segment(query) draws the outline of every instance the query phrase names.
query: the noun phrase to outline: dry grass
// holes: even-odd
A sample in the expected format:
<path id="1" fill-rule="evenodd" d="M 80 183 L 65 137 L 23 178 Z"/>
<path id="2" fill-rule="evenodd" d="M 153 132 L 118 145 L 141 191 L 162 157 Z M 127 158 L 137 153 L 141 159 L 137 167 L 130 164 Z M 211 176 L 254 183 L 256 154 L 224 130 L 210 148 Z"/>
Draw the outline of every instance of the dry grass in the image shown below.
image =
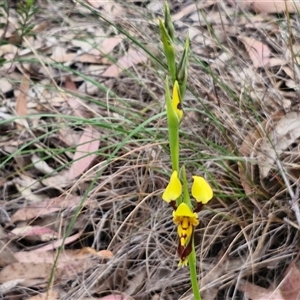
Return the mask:
<path id="1" fill-rule="evenodd" d="M 77 1 L 39 1 L 40 9 L 29 22 L 34 25 L 45 25 L 39 29 L 34 29 L 35 38 L 18 44 L 14 36 L 3 39 L 7 45 L 15 45 L 17 52 L 7 58 L 11 68 L 5 64 L 0 71 L 3 78 L 11 84 L 11 88 L 2 92 L 0 123 L 0 187 L 3 209 L 10 215 L 31 203 L 17 185 L 22 173 L 31 178 L 32 193 L 52 197 L 64 194 L 79 195 L 90 204 L 79 210 L 71 209 L 56 214 L 51 220 L 51 228 L 60 228 L 62 234 L 83 231 L 80 239 L 66 246 L 70 250 L 89 246 L 97 250 L 107 249 L 113 252 L 113 259 L 104 262 L 96 260 L 94 265 L 71 278 L 55 278 L 54 287 L 60 294 L 59 299 L 79 299 L 93 295 L 97 297 L 117 291 L 136 299 L 192 299 L 187 269 L 178 269 L 176 254 L 176 230 L 171 219 L 171 211 L 161 200 L 161 193 L 167 182 L 170 166 L 166 135 L 163 82 L 165 71 L 159 61 L 163 61 L 156 20 L 163 10 L 153 11 L 155 2 L 117 2 L 120 12 L 92 9 Z M 244 143 L 256 127 L 263 128 L 266 121 L 272 120 L 272 115 L 280 110 L 286 112 L 299 110 L 298 84 L 299 80 L 296 47 L 300 45 L 298 14 L 276 14 L 262 15 L 231 6 L 224 0 L 211 5 L 200 2 L 201 9 L 179 17 L 192 2 L 175 2 L 170 4 L 179 39 L 183 41 L 186 30 L 190 31 L 192 47 L 188 93 L 184 103 L 185 115 L 181 135 L 182 159 L 189 173 L 203 175 L 211 182 L 215 192 L 214 200 L 200 213 L 201 224 L 195 232 L 199 272 L 203 299 L 243 299 L 244 293 L 238 289 L 242 279 L 266 288 L 279 284 L 286 268 L 298 253 L 298 227 L 296 218 L 290 204 L 291 196 L 281 173 L 275 163 L 265 179 L 261 174 L 258 144 L 271 133 L 256 137 L 250 145 Z M 70 167 L 73 158 L 67 152 L 76 153 L 76 144 L 68 144 L 58 134 L 64 128 L 67 137 L 91 125 L 100 133 L 100 145 L 91 167 L 76 179 L 60 187 L 45 180 L 54 176 L 50 173 L 42 174 L 32 163 L 31 156 L 36 154 L 57 172 Z M 122 36 L 122 42 L 109 53 L 106 61 L 89 63 L 80 61 L 80 55 L 73 57 L 71 61 L 46 60 L 58 45 L 70 53 L 79 53 L 81 45 L 73 40 L 98 42 L 114 35 Z M 147 63 L 136 65 L 115 77 L 105 78 L 100 73 L 125 54 L 129 48 L 140 49 L 138 42 L 154 56 Z M 269 46 L 272 58 L 283 59 L 287 63 L 255 69 L 240 36 L 251 37 Z M 29 74 L 31 87 L 43 89 L 43 96 L 37 96 L 32 89 L 27 94 L 27 120 L 29 127 L 17 126 L 15 107 L 18 97 L 17 93 L 24 73 Z M 292 189 L 299 185 L 297 166 L 291 175 L 285 162 L 297 164 L 299 152 L 298 137 L 278 156 Z M 66 90 L 67 74 L 77 87 L 67 94 L 81 100 L 80 112 L 84 115 L 76 115 L 77 109 L 58 99 L 59 91 Z M 34 286 L 24 289 L 17 286 L 7 293 L 7 297 L 18 299 L 43 291 L 45 287 L 38 289 Z M 12 241 L 15 251 L 29 250 L 42 245 L 42 241 L 34 242 L 22 239 Z M 22 50 L 36 47 L 36 40 L 47 45 L 23 55 Z M 17 19 L 16 6 L 10 1 L 10 16 Z M 133 38 L 117 34 L 119 27 Z M 116 26 L 112 26 L 100 17 L 102 13 Z M 242 143 L 247 151 L 240 150 Z M 75 222 L 69 227 L 70 219 Z M 4 119 L 5 114 L 12 116 Z"/>

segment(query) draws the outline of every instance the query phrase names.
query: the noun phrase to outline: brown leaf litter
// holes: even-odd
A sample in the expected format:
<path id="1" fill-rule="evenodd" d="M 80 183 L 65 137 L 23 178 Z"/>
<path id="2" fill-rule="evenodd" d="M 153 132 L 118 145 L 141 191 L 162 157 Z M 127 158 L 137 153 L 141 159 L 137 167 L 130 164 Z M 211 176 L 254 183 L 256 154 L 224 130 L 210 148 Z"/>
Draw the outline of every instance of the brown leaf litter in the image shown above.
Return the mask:
<path id="1" fill-rule="evenodd" d="M 9 1 L 9 13 L 1 6 L 0 35 L 3 42 L 0 46 L 0 100 L 0 187 L 1 191 L 0 232 L 0 292 L 4 297 L 18 299 L 190 299 L 188 270 L 176 268 L 176 236 L 169 212 L 160 199 L 170 167 L 166 141 L 163 82 L 165 73 L 160 63 L 164 61 L 158 36 L 157 19 L 162 16 L 163 5 L 158 1 L 69 1 L 39 2 L 40 10 L 29 20 L 33 26 L 32 35 L 21 36 L 20 16 L 14 3 Z M 216 196 L 210 207 L 199 215 L 201 222 L 195 233 L 202 299 L 233 299 L 246 296 L 255 299 L 296 299 L 299 294 L 298 256 L 299 224 L 297 216 L 299 175 L 299 59 L 300 39 L 297 1 L 258 1 L 206 0 L 193 3 L 186 1 L 169 1 L 178 39 L 183 40 L 187 30 L 191 40 L 189 91 L 184 101 L 185 117 L 182 124 L 183 161 L 192 174 L 203 174 L 213 183 Z M 51 272 L 55 276 L 47 292 Z M 118 27 L 128 33 L 132 39 L 119 32 Z M 134 39 L 138 40 L 145 49 L 134 44 Z M 102 17 L 117 25 L 111 27 Z M 63 246 L 63 251 L 57 259 L 57 251 Z"/>

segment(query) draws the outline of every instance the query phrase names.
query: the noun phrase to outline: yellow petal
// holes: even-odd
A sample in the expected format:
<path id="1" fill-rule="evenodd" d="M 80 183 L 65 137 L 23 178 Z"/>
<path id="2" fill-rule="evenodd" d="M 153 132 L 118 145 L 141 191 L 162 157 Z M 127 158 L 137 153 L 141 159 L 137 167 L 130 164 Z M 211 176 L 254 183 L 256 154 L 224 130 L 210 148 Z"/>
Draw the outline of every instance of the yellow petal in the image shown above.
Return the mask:
<path id="1" fill-rule="evenodd" d="M 197 214 L 193 212 L 190 208 L 186 203 L 182 202 L 178 207 L 173 213 L 173 216 L 174 218 L 179 217 L 183 217 L 198 218 Z"/>
<path id="2" fill-rule="evenodd" d="M 180 95 L 179 86 L 177 81 L 175 81 L 173 89 L 173 95 L 172 104 L 173 108 L 175 111 L 177 115 L 179 120 L 181 120 L 183 116 L 183 112 L 181 104 Z"/>
<path id="3" fill-rule="evenodd" d="M 188 257 L 184 259 L 179 261 L 178 266 L 179 267 L 184 267 L 188 265 Z"/>
<path id="4" fill-rule="evenodd" d="M 164 192 L 162 196 L 162 199 L 167 202 L 174 201 L 178 198 L 179 198 L 182 192 L 182 186 L 180 181 L 178 177 L 178 173 L 177 171 L 173 171 L 169 183 Z"/>
<path id="5" fill-rule="evenodd" d="M 200 176 L 193 176 L 194 181 L 192 187 L 192 195 L 196 200 L 197 202 L 201 202 L 204 204 L 205 204 L 210 200 L 211 200 L 213 196 L 213 192 L 211 187 L 210 186 L 204 178 Z"/>

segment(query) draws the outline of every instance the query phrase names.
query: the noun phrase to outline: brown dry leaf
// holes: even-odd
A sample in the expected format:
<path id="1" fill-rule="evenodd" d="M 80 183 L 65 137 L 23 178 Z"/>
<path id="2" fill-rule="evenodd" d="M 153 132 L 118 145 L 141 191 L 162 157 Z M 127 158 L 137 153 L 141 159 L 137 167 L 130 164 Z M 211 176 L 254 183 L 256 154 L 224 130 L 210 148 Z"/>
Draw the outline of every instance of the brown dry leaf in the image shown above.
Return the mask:
<path id="1" fill-rule="evenodd" d="M 61 280 L 74 278 L 78 276 L 78 273 L 81 273 L 101 262 L 103 258 L 107 259 L 107 257 L 103 257 L 100 253 L 91 248 L 84 248 L 79 251 L 71 249 L 63 251 L 58 258 L 56 266 L 56 273 L 55 277 L 57 280 Z M 36 279 L 40 276 L 35 276 L 31 275 L 29 278 L 25 275 L 23 273 L 24 266 L 28 266 L 29 270 L 31 265 L 36 266 L 43 266 L 43 271 L 46 269 L 48 272 L 48 267 L 53 265 L 55 261 L 57 253 L 56 251 L 42 251 L 32 250 L 34 251 L 27 252 L 23 251 L 16 253 L 16 256 L 19 261 L 18 263 L 13 265 L 11 268 L 7 268 L 3 275 L 0 271 L 0 281 L 5 282 L 5 280 L 10 280 L 11 272 L 16 269 L 16 277 L 14 278 L 19 278 L 27 280 L 25 285 L 29 287 L 28 279 Z M 41 280 L 47 279 L 48 273 L 47 271 L 46 274 L 40 277 Z"/>
<path id="2" fill-rule="evenodd" d="M 278 13 L 285 12 L 287 11 L 291 13 L 295 13 L 299 12 L 300 8 L 300 4 L 299 1 L 287 0 L 263 0 L 265 1 L 259 0 L 245 0 L 243 1 L 238 1 L 239 5 L 241 2 L 244 8 L 248 8 L 251 9 L 256 12 L 267 13 Z"/>
<path id="3" fill-rule="evenodd" d="M 55 260 L 57 253 L 56 251 L 46 251 L 37 253 L 36 251 L 20 251 L 15 253 L 15 256 L 18 262 L 29 263 L 31 262 L 36 263 L 51 263 L 53 264 Z M 59 257 L 60 260 L 64 260 L 65 255 L 62 254 L 60 258 Z"/>
<path id="4" fill-rule="evenodd" d="M 88 247 L 84 247 L 83 249 L 77 250 L 72 254 L 74 257 L 78 257 L 83 256 L 89 254 L 96 255 L 101 258 L 109 259 L 113 257 L 113 253 L 111 251 L 107 250 L 101 250 L 97 252 L 94 248 Z M 70 256 L 69 252 L 68 253 Z"/>
<path id="5" fill-rule="evenodd" d="M 51 60 L 53 60 L 57 62 L 67 63 L 69 64 L 73 61 L 85 63 L 100 63 L 100 57 L 101 56 L 88 53 L 76 54 L 78 53 L 67 53 L 67 50 L 62 47 L 59 46 L 55 47 L 51 56 Z"/>
<path id="6" fill-rule="evenodd" d="M 57 291 L 54 291 L 53 290 L 43 293 L 39 293 L 39 294 L 32 297 L 28 298 L 28 300 L 55 300 L 59 299 L 59 296 Z"/>
<path id="7" fill-rule="evenodd" d="M 75 241 L 82 235 L 82 231 L 81 231 L 71 236 L 66 238 L 65 240 L 62 238 L 47 245 L 34 250 L 34 252 L 42 252 L 44 251 L 53 250 L 61 246 L 62 244 L 66 245 Z"/>
<path id="8" fill-rule="evenodd" d="M 41 159 L 38 155 L 34 154 L 33 154 L 31 158 L 32 163 L 35 168 L 42 173 L 46 175 L 51 174 L 56 174 L 57 172 L 54 168 L 50 167 L 45 161 Z"/>
<path id="9" fill-rule="evenodd" d="M 10 264 L 18 261 L 18 260 L 15 256 L 13 252 L 9 249 L 9 244 L 5 243 L 1 240 L 0 241 L 0 267 L 4 267 Z"/>
<path id="10" fill-rule="evenodd" d="M 10 44 L 5 44 L 0 46 L 0 56 L 4 56 L 6 54 L 11 54 L 16 55 L 18 52 L 18 47 L 14 46 L 16 45 Z"/>
<path id="11" fill-rule="evenodd" d="M 102 3 L 103 5 L 103 1 L 101 0 L 86 0 L 89 4 L 95 8 L 98 8 Z"/>
<path id="12" fill-rule="evenodd" d="M 37 180 L 33 178 L 28 175 L 21 173 L 20 172 L 19 177 L 14 178 L 14 182 L 18 184 L 21 187 L 26 188 L 30 187 L 30 188 L 35 190 L 39 189 L 43 188 L 42 187 L 41 183 L 37 181 Z"/>
<path id="13" fill-rule="evenodd" d="M 76 85 L 75 84 L 73 80 L 72 82 L 71 76 L 67 75 L 65 81 L 65 88 L 70 91 L 77 91 Z"/>
<path id="14" fill-rule="evenodd" d="M 124 296 L 115 294 L 111 294 L 113 295 L 108 295 L 104 297 L 99 298 L 99 300 L 124 300 L 128 299 L 125 297 L 124 299 Z"/>
<path id="15" fill-rule="evenodd" d="M 26 116 L 27 114 L 27 95 L 30 85 L 30 80 L 29 75 L 23 75 L 21 83 L 19 95 L 17 96 L 16 103 L 16 112 L 18 116 Z"/>
<path id="16" fill-rule="evenodd" d="M 291 300 L 300 299 L 300 281 L 299 260 L 296 264 L 294 260 L 289 266 L 285 272 L 285 273 L 283 281 L 280 286 L 281 292 L 285 300 Z"/>
<path id="17" fill-rule="evenodd" d="M 101 55 L 106 55 L 110 53 L 123 39 L 118 37 L 111 37 L 106 39 L 101 43 L 100 50 L 99 49 Z"/>
<path id="18" fill-rule="evenodd" d="M 227 1 L 230 5 L 235 6 L 237 5 L 245 9 L 250 9 L 258 13 L 280 13 L 285 12 L 287 11 L 291 13 L 295 13 L 299 12 L 300 8 L 300 4 L 299 1 L 287 0 L 249 0 L 239 1 L 231 0 L 227 0 Z"/>
<path id="19" fill-rule="evenodd" d="M 287 64 L 287 61 L 283 59 L 279 58 L 270 58 L 269 61 L 269 65 L 270 67 L 277 66 L 283 66 Z"/>
<path id="20" fill-rule="evenodd" d="M 96 250 L 89 247 L 86 247 L 79 250 L 69 249 L 63 251 L 59 257 L 57 263 L 57 267 L 63 267 L 71 261 L 74 260 L 85 259 L 88 257 L 97 257 L 101 259 L 110 259 L 114 255 L 110 251 L 106 250 L 102 250 L 98 252 Z M 22 251 L 15 253 L 15 258 L 16 256 L 17 261 L 29 263 L 29 262 L 42 263 L 54 263 L 57 253 L 56 251 L 48 250 L 43 252 L 39 250 L 38 254 L 35 250 L 33 251 Z"/>
<path id="21" fill-rule="evenodd" d="M 279 289 L 278 288 L 273 290 L 271 289 L 266 289 L 248 282 L 243 280 L 242 279 L 239 283 L 238 288 L 239 290 L 244 292 L 247 296 L 253 300 L 285 300 L 282 295 Z"/>
<path id="22" fill-rule="evenodd" d="M 3 226 L 0 226 L 0 239 L 6 239 L 7 236 L 5 230 L 4 232 L 4 228 L 9 228 L 14 227 L 14 225 L 11 220 L 10 216 L 5 208 L 5 206 L 0 207 L 0 224 Z"/>
<path id="23" fill-rule="evenodd" d="M 12 215 L 11 220 L 13 223 L 19 221 L 25 221 L 40 217 L 66 208 L 77 208 L 80 203 L 82 198 L 80 196 L 66 195 L 68 196 L 63 196 L 52 198 L 42 202 L 33 204 L 26 207 L 21 208 Z M 84 203 L 87 204 L 87 201 Z"/>
<path id="24" fill-rule="evenodd" d="M 9 281 L 13 279 L 24 279 L 23 286 L 31 286 L 47 282 L 51 273 L 56 256 L 56 252 L 54 251 L 41 252 L 37 251 L 31 251 L 30 254 L 23 252 L 17 255 L 20 261 L 3 268 L 0 272 L 0 281 L 1 283 Z M 55 277 L 57 280 L 64 279 L 69 279 L 78 276 L 78 273 L 84 272 L 88 268 L 95 266 L 95 262 L 100 262 L 101 256 L 100 257 L 96 251 L 95 254 L 88 253 L 79 255 L 77 250 L 68 250 L 61 254 L 58 260 L 55 271 Z M 29 259 L 25 262 L 22 262 L 27 259 Z"/>
<path id="25" fill-rule="evenodd" d="M 40 184 L 38 183 L 32 179 L 31 182 L 35 182 L 32 184 L 25 184 L 25 180 L 22 180 L 20 177 L 26 177 L 29 178 L 29 177 L 23 174 L 20 174 L 20 176 L 14 180 L 15 184 L 15 186 L 20 193 L 28 202 L 29 203 L 34 203 L 48 200 L 49 198 L 49 196 L 45 194 L 41 193 L 38 194 L 34 193 L 33 189 L 36 189 L 34 188 Z M 30 180 L 27 180 L 27 182 L 30 182 Z"/>
<path id="26" fill-rule="evenodd" d="M 6 93 L 12 90 L 12 85 L 9 81 L 8 83 L 8 80 L 4 78 L 0 78 L 0 92 L 2 93 Z"/>
<path id="27" fill-rule="evenodd" d="M 30 85 L 30 80 L 28 76 L 27 75 L 23 75 L 22 79 L 19 93 L 16 100 L 16 108 L 15 108 L 17 116 L 26 116 L 27 114 L 27 95 Z M 23 126 L 17 123 L 16 125 L 18 129 L 23 129 Z M 26 120 L 21 120 L 24 121 Z"/>
<path id="28" fill-rule="evenodd" d="M 123 39 L 119 37 L 112 37 L 110 38 L 105 38 L 103 41 L 102 39 L 98 41 L 97 38 L 95 41 L 91 42 L 84 41 L 80 40 L 73 40 L 72 43 L 75 47 L 80 47 L 84 54 L 82 54 L 79 60 L 80 61 L 84 62 L 84 58 L 86 58 L 85 62 L 88 62 L 87 60 L 91 60 L 89 62 L 98 64 L 100 63 L 104 63 L 107 59 L 102 56 L 104 56 L 110 53 Z M 99 44 L 99 46 L 97 47 L 92 46 L 91 44 Z M 105 35 L 104 31 L 103 33 L 103 37 Z M 87 55 L 85 57 L 85 54 L 89 54 Z"/>
<path id="29" fill-rule="evenodd" d="M 63 128 L 59 130 L 58 135 L 59 139 L 65 143 L 67 145 L 71 147 L 77 145 L 81 135 L 81 133 L 72 129 L 67 127 L 68 128 Z M 66 153 L 68 156 L 73 158 L 73 153 L 66 152 Z"/>
<path id="30" fill-rule="evenodd" d="M 50 228 L 38 226 L 28 226 L 30 225 L 22 227 L 18 227 L 12 230 L 11 233 L 16 236 L 29 240 L 34 241 L 43 241 L 43 242 L 52 240 L 58 238 L 58 233 Z"/>
<path id="31" fill-rule="evenodd" d="M 70 183 L 67 178 L 67 175 L 69 171 L 67 169 L 61 171 L 57 174 L 53 176 L 48 177 L 42 180 L 43 185 L 53 188 L 60 189 L 62 192 L 62 188 L 63 188 L 70 184 Z"/>
<path id="32" fill-rule="evenodd" d="M 92 297 L 88 297 L 82 298 L 79 300 L 133 300 L 133 298 L 124 296 L 125 295 L 112 294 L 110 295 L 108 295 L 104 297 L 98 298 Z"/>
<path id="33" fill-rule="evenodd" d="M 83 132 L 81 137 L 79 141 L 79 145 L 77 146 L 76 151 L 73 158 L 73 163 L 70 168 L 67 176 L 68 180 L 72 180 L 79 176 L 88 169 L 89 166 L 96 156 L 95 152 L 98 150 L 100 143 L 100 133 L 91 127 L 87 127 Z"/>
<path id="34" fill-rule="evenodd" d="M 4 283 L 0 285 L 0 294 L 2 295 L 8 292 L 13 289 L 18 285 L 24 281 L 24 279 L 13 279 L 15 280 L 11 280 Z"/>
<path id="35" fill-rule="evenodd" d="M 274 164 L 277 157 L 286 149 L 300 137 L 300 112 L 290 112 L 281 117 L 274 120 L 270 123 L 271 128 L 267 129 L 268 136 L 263 139 L 260 145 L 260 148 L 262 153 L 259 158 L 262 163 L 260 165 L 260 173 L 262 178 L 267 177 L 271 169 Z"/>
<path id="36" fill-rule="evenodd" d="M 97 252 L 97 256 L 98 256 L 105 259 L 109 259 L 113 257 L 113 253 L 111 251 L 107 250 L 101 250 Z"/>
<path id="37" fill-rule="evenodd" d="M 77 63 L 78 61 L 84 63 L 90 63 L 99 64 L 101 62 L 100 57 L 90 53 L 84 53 L 82 54 L 76 58 Z"/>
<path id="38" fill-rule="evenodd" d="M 116 294 L 112 294 L 110 295 L 106 295 L 108 296 L 98 298 L 97 296 L 97 298 L 93 297 L 87 297 L 79 299 L 81 300 L 135 300 L 132 298 L 124 295 Z"/>
<path id="39" fill-rule="evenodd" d="M 210 0 L 204 1 L 202 0 L 202 1 L 196 4 L 191 4 L 187 6 L 182 9 L 172 17 L 173 22 L 174 21 L 177 21 L 190 14 L 194 12 L 198 12 L 200 9 L 205 8 L 216 3 L 216 1 L 214 0 Z"/>
<path id="40" fill-rule="evenodd" d="M 47 21 L 42 21 L 44 22 L 41 22 L 37 24 L 33 27 L 32 32 L 37 33 L 43 32 L 44 31 L 49 28 L 50 28 L 51 24 L 51 23 Z"/>
<path id="41" fill-rule="evenodd" d="M 73 61 L 77 56 L 78 58 L 78 54 L 74 53 L 67 53 L 65 48 L 64 47 L 56 46 L 58 47 L 54 47 L 52 51 L 51 59 L 57 62 L 69 62 Z"/>
<path id="42" fill-rule="evenodd" d="M 101 75 L 101 76 L 108 77 L 116 77 L 120 75 L 123 71 L 137 64 L 142 63 L 146 63 L 148 59 L 148 57 L 144 54 L 138 51 L 131 49 L 129 49 L 127 54 L 120 58 L 116 64 L 112 65 L 105 70 Z"/>
<path id="43" fill-rule="evenodd" d="M 82 101 L 78 98 L 71 96 L 69 96 L 65 98 L 67 102 L 72 109 L 74 115 L 79 117 L 88 119 L 88 118 L 92 117 L 90 113 L 88 112 L 86 107 L 83 106 Z M 77 92 L 77 89 L 75 84 L 72 80 L 70 76 L 66 76 L 65 85 L 66 89 L 73 92 Z"/>
<path id="44" fill-rule="evenodd" d="M 271 52 L 267 45 L 264 44 L 259 41 L 258 41 L 253 38 L 240 36 L 239 38 L 240 40 L 244 45 L 252 61 L 255 68 L 262 67 L 266 66 L 269 62 Z"/>
<path id="45" fill-rule="evenodd" d="M 107 0 L 105 1 L 101 1 L 101 8 L 103 11 L 106 18 L 112 19 L 120 17 L 124 14 L 122 6 L 115 1 L 111 0 Z M 96 0 L 88 0 L 90 3 Z M 97 0 L 95 1 L 99 2 Z"/>
<path id="46" fill-rule="evenodd" d="M 36 263 L 31 262 L 29 263 L 23 263 L 17 262 L 4 267 L 0 272 L 0 283 L 4 283 L 12 280 L 19 279 L 25 279 L 21 284 L 23 286 L 32 286 L 37 284 L 46 283 L 49 279 L 53 265 L 54 264 Z"/>

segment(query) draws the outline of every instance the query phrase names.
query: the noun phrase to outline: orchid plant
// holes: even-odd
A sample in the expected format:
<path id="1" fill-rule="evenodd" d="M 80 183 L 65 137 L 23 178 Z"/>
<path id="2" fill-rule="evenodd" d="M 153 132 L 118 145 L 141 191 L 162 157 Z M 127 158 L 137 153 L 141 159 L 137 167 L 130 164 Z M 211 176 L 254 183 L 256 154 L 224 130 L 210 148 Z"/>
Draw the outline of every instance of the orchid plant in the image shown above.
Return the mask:
<path id="1" fill-rule="evenodd" d="M 191 189 L 191 196 L 195 201 L 192 202 L 188 188 L 188 184 L 185 167 L 179 165 L 179 128 L 184 115 L 182 107 L 182 100 L 185 95 L 188 73 L 188 60 L 190 49 L 189 37 L 187 35 L 183 53 L 178 64 L 176 64 L 176 60 L 174 42 L 174 27 L 171 18 L 168 3 L 165 4 L 164 20 L 159 20 L 159 25 L 161 37 L 169 71 L 173 86 L 173 92 L 171 97 L 169 88 L 168 75 L 166 78 L 165 85 L 166 105 L 168 125 L 170 151 L 172 166 L 173 170 L 168 184 L 163 193 L 162 198 L 165 201 L 173 208 L 173 221 L 177 227 L 178 237 L 179 240 L 177 252 L 179 257 L 179 266 L 189 266 L 191 282 L 195 300 L 201 300 L 197 279 L 196 264 L 196 258 L 194 242 L 194 234 L 195 228 L 199 223 L 198 212 L 213 198 L 213 191 L 206 179 L 200 176 L 193 176 L 193 181 Z"/>

